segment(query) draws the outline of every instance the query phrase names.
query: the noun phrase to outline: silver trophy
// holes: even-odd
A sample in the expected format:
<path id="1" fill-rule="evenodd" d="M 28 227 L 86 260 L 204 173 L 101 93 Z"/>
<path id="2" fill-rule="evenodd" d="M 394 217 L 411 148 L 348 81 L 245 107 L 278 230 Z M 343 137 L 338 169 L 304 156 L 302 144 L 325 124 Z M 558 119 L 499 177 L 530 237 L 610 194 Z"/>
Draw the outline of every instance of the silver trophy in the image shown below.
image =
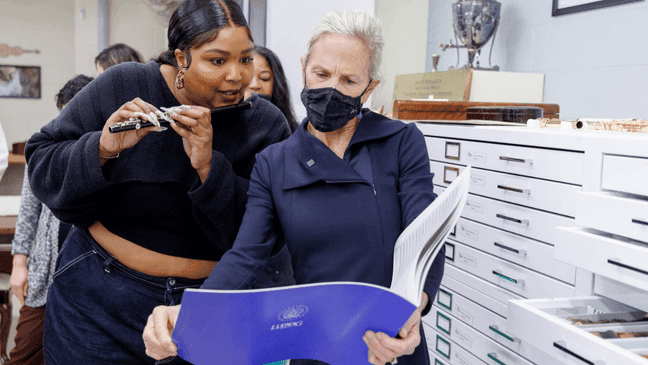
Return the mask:
<path id="1" fill-rule="evenodd" d="M 468 52 L 468 63 L 462 67 L 468 69 L 489 70 L 498 71 L 500 67 L 494 66 L 487 68 L 483 68 L 479 66 L 479 56 L 475 68 L 473 65 L 476 55 L 480 55 L 481 49 L 489 40 L 492 36 L 491 49 L 489 55 L 489 67 L 495 35 L 499 23 L 501 4 L 494 0 L 458 0 L 453 6 L 453 24 L 456 43 L 444 44 L 439 45 L 444 51 L 449 48 L 456 48 L 458 56 L 457 67 L 459 63 L 459 48 L 467 48 Z M 459 45 L 458 38 L 463 45 Z"/>

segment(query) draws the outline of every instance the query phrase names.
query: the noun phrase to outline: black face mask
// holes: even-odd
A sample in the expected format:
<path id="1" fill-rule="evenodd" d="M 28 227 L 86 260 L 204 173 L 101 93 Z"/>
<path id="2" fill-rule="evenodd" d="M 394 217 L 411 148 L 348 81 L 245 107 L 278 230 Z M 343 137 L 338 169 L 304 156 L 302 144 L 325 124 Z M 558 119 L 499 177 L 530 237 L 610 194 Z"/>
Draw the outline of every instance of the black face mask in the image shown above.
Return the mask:
<path id="1" fill-rule="evenodd" d="M 360 114 L 362 105 L 362 97 L 371 83 L 371 80 L 360 96 L 354 98 L 343 94 L 334 88 L 308 89 L 305 83 L 301 95 L 301 99 L 306 109 L 309 122 L 320 132 L 330 132 L 340 129 L 352 119 Z"/>

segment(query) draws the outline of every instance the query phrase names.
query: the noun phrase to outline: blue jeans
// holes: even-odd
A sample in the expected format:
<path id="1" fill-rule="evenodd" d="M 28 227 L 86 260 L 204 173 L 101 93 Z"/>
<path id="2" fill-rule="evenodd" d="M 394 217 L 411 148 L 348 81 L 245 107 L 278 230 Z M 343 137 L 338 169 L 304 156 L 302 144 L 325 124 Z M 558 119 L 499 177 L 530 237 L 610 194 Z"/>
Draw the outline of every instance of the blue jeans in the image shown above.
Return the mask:
<path id="1" fill-rule="evenodd" d="M 148 317 L 155 306 L 180 304 L 183 292 L 187 288 L 198 288 L 204 281 L 172 277 L 164 278 L 149 276 L 130 269 L 119 262 L 102 248 L 85 229 L 72 228 L 59 255 L 53 282 L 49 289 L 47 300 L 43 343 L 46 365 L 79 364 L 105 365 L 110 364 L 188 364 L 179 357 L 156 361 L 146 355 L 142 335 Z"/>

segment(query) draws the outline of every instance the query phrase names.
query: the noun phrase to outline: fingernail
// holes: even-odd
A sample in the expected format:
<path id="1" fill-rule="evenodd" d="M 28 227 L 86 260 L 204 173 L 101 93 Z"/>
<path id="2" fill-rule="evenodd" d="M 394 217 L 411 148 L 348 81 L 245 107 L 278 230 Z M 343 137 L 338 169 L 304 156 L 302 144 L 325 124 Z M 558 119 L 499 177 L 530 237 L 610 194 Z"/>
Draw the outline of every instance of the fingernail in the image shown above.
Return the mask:
<path id="1" fill-rule="evenodd" d="M 369 340 L 368 340 L 367 336 L 363 336 L 363 339 L 366 344 L 368 344 Z"/>
<path id="2" fill-rule="evenodd" d="M 174 346 L 170 346 L 169 345 L 168 350 L 170 353 L 174 353 L 175 351 L 176 350 Z"/>

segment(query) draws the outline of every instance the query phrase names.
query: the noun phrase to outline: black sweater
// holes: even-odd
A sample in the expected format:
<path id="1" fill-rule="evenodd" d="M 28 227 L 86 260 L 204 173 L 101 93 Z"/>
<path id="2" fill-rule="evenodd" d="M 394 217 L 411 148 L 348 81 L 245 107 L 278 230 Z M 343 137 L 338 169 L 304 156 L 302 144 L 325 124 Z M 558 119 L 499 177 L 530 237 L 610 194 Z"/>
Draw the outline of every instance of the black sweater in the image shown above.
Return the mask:
<path id="1" fill-rule="evenodd" d="M 181 137 L 171 129 L 163 132 L 151 132 L 133 147 L 122 151 L 119 158 L 109 161 L 101 168 L 98 155 L 99 141 L 104 124 L 119 107 L 137 97 L 159 108 L 179 105 L 162 76 L 159 63 L 150 62 L 146 64 L 126 63 L 111 67 L 76 95 L 57 117 L 30 138 L 26 147 L 30 182 L 34 195 L 49 207 L 60 220 L 86 228 L 98 219 L 112 232 L 137 244 L 161 253 L 183 257 L 216 260 L 231 246 L 239 228 L 247 199 L 248 180 L 254 164 L 255 155 L 269 145 L 287 138 L 290 133 L 285 117 L 272 103 L 255 96 L 251 97 L 252 107 L 246 110 L 213 115 L 213 151 L 210 172 L 203 184 L 184 151 Z"/>

